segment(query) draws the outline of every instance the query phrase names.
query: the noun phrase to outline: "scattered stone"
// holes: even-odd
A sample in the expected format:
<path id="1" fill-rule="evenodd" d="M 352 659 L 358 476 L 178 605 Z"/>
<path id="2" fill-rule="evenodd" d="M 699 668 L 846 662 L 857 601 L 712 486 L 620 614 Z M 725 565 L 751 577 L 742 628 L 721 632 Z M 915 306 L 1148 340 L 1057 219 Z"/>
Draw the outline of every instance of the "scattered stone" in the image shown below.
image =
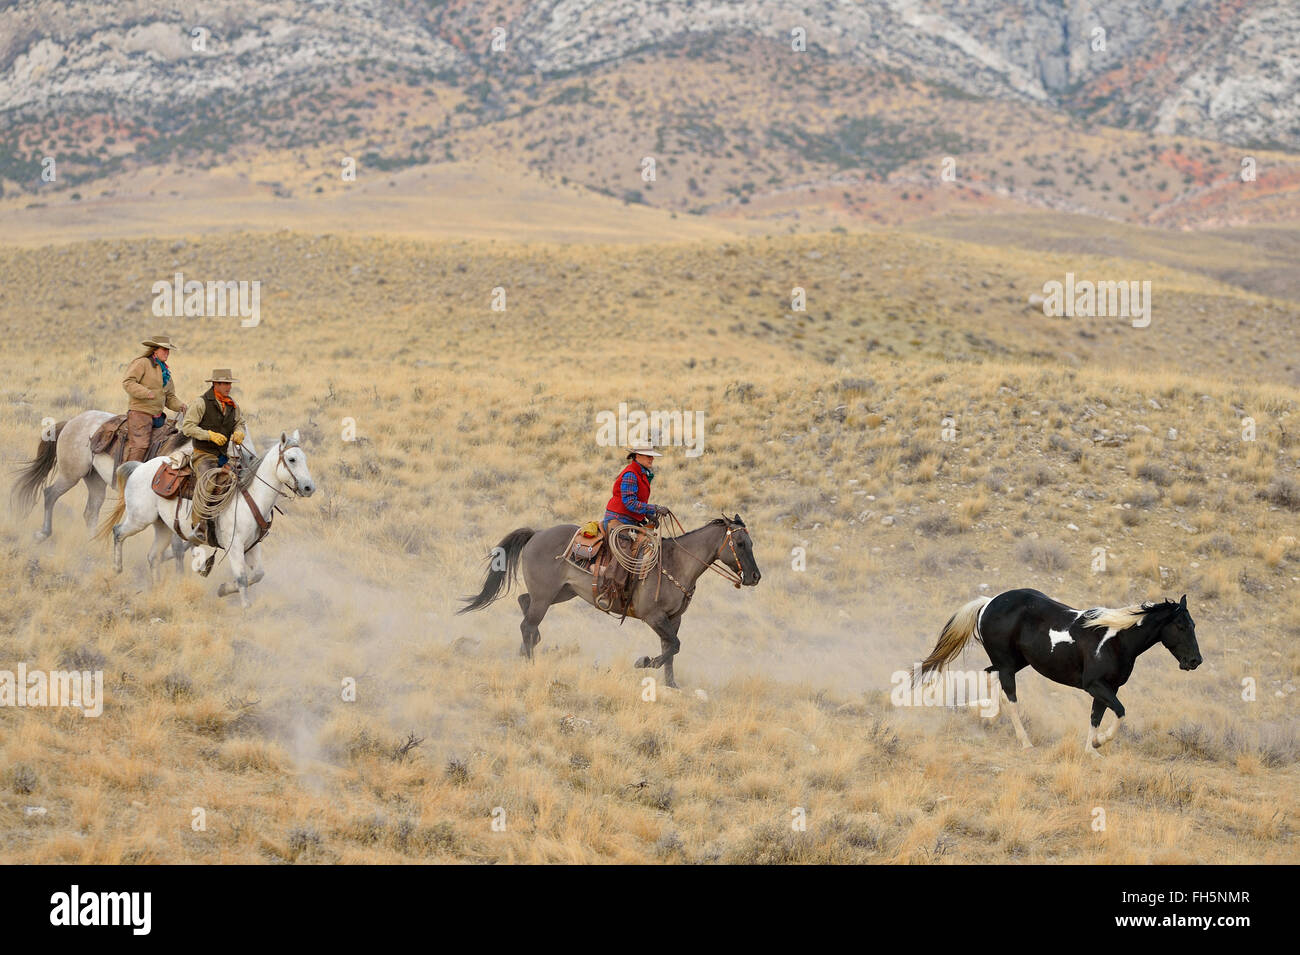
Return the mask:
<path id="1" fill-rule="evenodd" d="M 593 725 L 592 721 L 569 714 L 561 718 L 560 723 L 561 732 L 570 733 L 588 729 Z"/>

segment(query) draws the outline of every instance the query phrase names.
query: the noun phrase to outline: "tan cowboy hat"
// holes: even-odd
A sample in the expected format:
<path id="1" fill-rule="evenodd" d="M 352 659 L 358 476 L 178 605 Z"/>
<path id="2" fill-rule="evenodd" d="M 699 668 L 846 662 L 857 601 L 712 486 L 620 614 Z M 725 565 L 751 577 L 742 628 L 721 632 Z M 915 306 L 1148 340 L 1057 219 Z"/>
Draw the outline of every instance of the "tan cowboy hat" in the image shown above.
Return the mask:
<path id="1" fill-rule="evenodd" d="M 652 445 L 647 444 L 630 444 L 627 449 L 629 455 L 644 455 L 652 457 L 658 457 L 663 455 L 659 452 L 654 450 Z"/>
<path id="2" fill-rule="evenodd" d="M 232 375 L 231 369 L 227 368 L 214 369 L 212 376 L 204 380 L 209 383 L 233 383 L 237 381 Z"/>
<path id="3" fill-rule="evenodd" d="M 169 350 L 175 350 L 176 346 L 172 343 L 169 335 L 165 333 L 159 333 L 143 341 L 142 345 L 146 347 L 155 348 L 165 348 Z"/>

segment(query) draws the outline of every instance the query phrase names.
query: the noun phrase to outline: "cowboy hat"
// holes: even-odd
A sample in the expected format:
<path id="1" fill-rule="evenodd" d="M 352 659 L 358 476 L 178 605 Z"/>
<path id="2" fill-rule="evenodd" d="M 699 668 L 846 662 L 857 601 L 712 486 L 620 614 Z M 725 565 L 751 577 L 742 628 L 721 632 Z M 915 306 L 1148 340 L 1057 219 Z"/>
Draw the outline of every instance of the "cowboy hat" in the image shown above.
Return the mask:
<path id="1" fill-rule="evenodd" d="M 659 452 L 654 450 L 652 445 L 646 444 L 639 444 L 635 443 L 629 445 L 627 449 L 629 456 L 634 455 L 644 455 L 652 457 L 658 457 L 663 455 Z"/>
<path id="2" fill-rule="evenodd" d="M 209 383 L 233 383 L 237 381 L 232 375 L 231 369 L 227 368 L 214 369 L 212 376 L 204 380 Z"/>
<path id="3" fill-rule="evenodd" d="M 146 347 L 155 348 L 164 348 L 170 350 L 175 350 L 176 346 L 172 343 L 168 334 L 164 333 L 159 333 L 143 341 L 142 345 Z"/>

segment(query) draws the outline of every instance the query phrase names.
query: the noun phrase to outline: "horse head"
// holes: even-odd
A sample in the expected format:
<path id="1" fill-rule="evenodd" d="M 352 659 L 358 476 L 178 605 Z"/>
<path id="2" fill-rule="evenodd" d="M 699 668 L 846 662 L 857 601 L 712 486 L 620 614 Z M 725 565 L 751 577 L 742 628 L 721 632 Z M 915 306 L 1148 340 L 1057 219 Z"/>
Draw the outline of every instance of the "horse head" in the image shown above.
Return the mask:
<path id="1" fill-rule="evenodd" d="M 745 525 L 738 513 L 732 518 L 727 518 L 724 513 L 719 522 L 725 526 L 727 535 L 718 552 L 718 559 L 727 567 L 738 575 L 742 584 L 746 586 L 755 586 L 762 577 L 756 563 L 752 541 Z"/>
<path id="2" fill-rule="evenodd" d="M 278 458 L 275 471 L 277 479 L 299 496 L 309 497 L 314 493 L 315 485 L 308 467 L 305 452 L 299 445 L 300 438 L 299 431 L 295 430 L 292 434 L 282 433 L 278 447 Z"/>
<path id="3" fill-rule="evenodd" d="M 1186 594 L 1179 602 L 1167 601 L 1163 608 L 1168 611 L 1157 632 L 1160 641 L 1177 660 L 1181 670 L 1193 670 L 1203 662 L 1195 634 L 1195 624 L 1187 609 Z"/>

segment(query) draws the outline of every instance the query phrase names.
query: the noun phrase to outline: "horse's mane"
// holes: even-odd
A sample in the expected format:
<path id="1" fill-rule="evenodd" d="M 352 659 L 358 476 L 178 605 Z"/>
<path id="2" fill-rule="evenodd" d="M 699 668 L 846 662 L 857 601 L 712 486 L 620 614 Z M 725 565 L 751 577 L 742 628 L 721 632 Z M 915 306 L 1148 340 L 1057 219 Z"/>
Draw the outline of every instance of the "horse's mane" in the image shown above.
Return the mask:
<path id="1" fill-rule="evenodd" d="M 244 488 L 251 487 L 260 466 L 265 457 L 267 452 L 263 452 L 262 454 L 254 456 L 241 468 L 239 480 L 239 487 Z"/>
<path id="2" fill-rule="evenodd" d="M 1120 608 L 1110 608 L 1098 607 L 1083 611 L 1088 626 L 1121 630 L 1128 629 L 1142 624 L 1149 613 L 1167 607 L 1172 601 L 1153 602 L 1145 601 L 1141 603 Z"/>

